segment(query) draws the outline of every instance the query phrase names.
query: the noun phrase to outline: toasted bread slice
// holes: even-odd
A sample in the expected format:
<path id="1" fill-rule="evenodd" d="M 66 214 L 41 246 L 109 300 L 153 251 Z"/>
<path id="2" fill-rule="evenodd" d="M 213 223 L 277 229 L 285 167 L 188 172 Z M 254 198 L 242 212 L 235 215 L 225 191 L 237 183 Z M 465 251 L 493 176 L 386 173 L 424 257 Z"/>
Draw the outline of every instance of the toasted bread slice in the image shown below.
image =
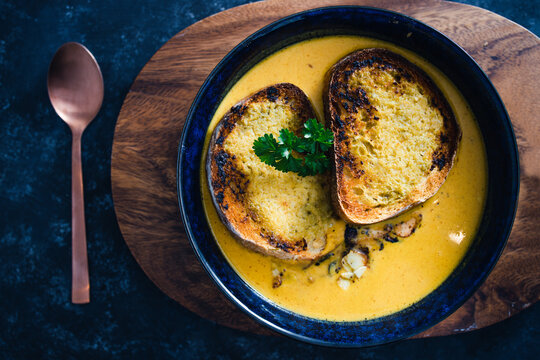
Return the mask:
<path id="1" fill-rule="evenodd" d="M 206 166 L 211 195 L 215 206 L 222 221 L 237 238 L 246 246 L 261 253 L 284 259 L 309 260 L 319 257 L 325 247 L 328 231 L 338 218 L 334 215 L 326 177 L 322 175 L 302 177 L 293 172 L 283 173 L 264 163 L 257 157 L 252 148 L 254 140 L 268 132 L 278 138 L 280 129 L 287 128 L 299 136 L 304 123 L 310 118 L 316 118 L 312 105 L 304 93 L 297 87 L 291 84 L 283 83 L 268 87 L 239 102 L 227 112 L 215 129 L 209 145 Z"/>
<path id="2" fill-rule="evenodd" d="M 324 93 L 325 117 L 334 134 L 332 195 L 335 209 L 343 219 L 351 223 L 368 224 L 388 219 L 433 196 L 444 182 L 453 164 L 461 133 L 450 106 L 441 92 L 429 77 L 419 68 L 401 56 L 385 49 L 373 48 L 354 52 L 342 59 L 329 70 Z"/>

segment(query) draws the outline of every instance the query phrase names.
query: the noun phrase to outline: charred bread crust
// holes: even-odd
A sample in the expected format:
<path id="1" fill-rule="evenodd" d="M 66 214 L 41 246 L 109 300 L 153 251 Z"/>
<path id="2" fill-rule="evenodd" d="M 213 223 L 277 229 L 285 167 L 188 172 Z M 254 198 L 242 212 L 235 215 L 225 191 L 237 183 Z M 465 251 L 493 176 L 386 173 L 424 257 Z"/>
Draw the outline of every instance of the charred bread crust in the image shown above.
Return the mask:
<path id="1" fill-rule="evenodd" d="M 323 97 L 326 125 L 334 132 L 334 145 L 331 151 L 333 160 L 331 188 L 333 207 L 342 219 L 350 223 L 367 224 L 378 222 L 392 217 L 432 197 L 444 182 L 454 162 L 461 135 L 461 131 L 449 104 L 443 94 L 425 72 L 403 57 L 388 50 L 379 48 L 372 48 L 353 52 L 336 63 L 326 74 Z M 437 108 L 443 116 L 443 127 L 439 137 L 438 147 L 432 154 L 432 162 L 430 172 L 422 186 L 416 189 L 407 197 L 388 206 L 375 208 L 356 203 L 344 195 L 344 189 L 348 186 L 343 173 L 345 167 L 357 178 L 363 177 L 364 171 L 362 164 L 356 162 L 347 147 L 349 140 L 345 130 L 348 125 L 348 115 L 358 109 L 363 109 L 376 122 L 375 109 L 365 91 L 361 88 L 352 91 L 349 85 L 349 78 L 356 71 L 366 67 L 375 67 L 397 71 L 403 79 L 420 84 L 427 92 L 431 101 L 431 105 Z"/>
<path id="2" fill-rule="evenodd" d="M 209 188 L 214 205 L 221 220 L 237 239 L 245 246 L 255 251 L 282 259 L 313 260 L 321 254 L 309 250 L 305 239 L 294 241 L 283 238 L 263 228 L 257 220 L 257 215 L 250 211 L 246 203 L 246 191 L 250 180 L 238 167 L 235 161 L 235 155 L 228 152 L 224 147 L 225 140 L 241 119 L 250 104 L 262 102 L 271 102 L 285 104 L 295 113 L 299 116 L 301 125 L 311 118 L 316 118 L 312 105 L 303 91 L 294 85 L 287 83 L 280 83 L 265 88 L 242 100 L 231 108 L 224 116 L 216 127 L 210 141 L 206 161 L 206 169 Z M 301 132 L 301 128 L 291 130 L 299 136 Z"/>

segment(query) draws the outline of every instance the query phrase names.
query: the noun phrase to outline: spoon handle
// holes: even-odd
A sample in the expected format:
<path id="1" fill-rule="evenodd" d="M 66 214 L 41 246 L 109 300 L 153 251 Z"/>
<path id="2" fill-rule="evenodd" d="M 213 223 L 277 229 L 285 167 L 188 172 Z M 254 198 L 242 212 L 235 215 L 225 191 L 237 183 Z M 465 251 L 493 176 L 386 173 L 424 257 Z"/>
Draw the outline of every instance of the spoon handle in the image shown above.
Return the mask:
<path id="1" fill-rule="evenodd" d="M 89 278 L 87 252 L 84 206 L 83 182 L 82 175 L 81 152 L 81 142 L 82 132 L 73 131 L 72 148 L 72 303 L 79 304 L 89 303 L 90 299 L 89 292 Z"/>

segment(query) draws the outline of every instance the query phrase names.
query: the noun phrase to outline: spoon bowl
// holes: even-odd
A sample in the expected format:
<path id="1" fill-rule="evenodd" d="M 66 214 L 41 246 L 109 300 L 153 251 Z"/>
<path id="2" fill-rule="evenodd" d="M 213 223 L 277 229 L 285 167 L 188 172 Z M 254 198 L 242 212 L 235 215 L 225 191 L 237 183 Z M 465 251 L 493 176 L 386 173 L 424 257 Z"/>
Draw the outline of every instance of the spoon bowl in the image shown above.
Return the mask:
<path id="1" fill-rule="evenodd" d="M 72 302 L 78 304 L 88 303 L 90 299 L 89 294 L 89 280 L 85 223 L 81 155 L 81 137 L 88 124 L 94 119 L 101 107 L 104 94 L 104 87 L 102 75 L 97 61 L 87 48 L 78 43 L 70 42 L 61 46 L 54 55 L 49 67 L 47 82 L 50 101 L 57 114 L 65 121 L 72 131 Z"/>
<path id="2" fill-rule="evenodd" d="M 104 92 L 103 78 L 97 61 L 87 48 L 78 43 L 70 42 L 61 46 L 54 55 L 50 65 L 47 79 L 49 96 L 52 105 L 57 113 L 70 127 L 83 130 L 95 117 L 101 108 Z"/>

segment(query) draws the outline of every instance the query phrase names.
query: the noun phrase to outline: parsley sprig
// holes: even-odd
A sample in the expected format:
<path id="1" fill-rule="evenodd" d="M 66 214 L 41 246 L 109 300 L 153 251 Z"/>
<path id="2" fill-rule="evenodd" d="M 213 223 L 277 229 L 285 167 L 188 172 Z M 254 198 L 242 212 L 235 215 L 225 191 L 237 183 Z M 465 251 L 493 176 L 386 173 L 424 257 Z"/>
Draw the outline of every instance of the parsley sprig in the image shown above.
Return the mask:
<path id="1" fill-rule="evenodd" d="M 333 134 L 315 119 L 309 119 L 304 125 L 302 133 L 302 137 L 298 137 L 288 129 L 281 129 L 277 141 L 272 134 L 266 134 L 254 141 L 253 145 L 253 149 L 262 162 L 272 166 L 278 170 L 284 172 L 294 172 L 302 176 L 309 176 L 323 173 L 329 168 L 330 164 L 329 159 L 325 156 L 325 152 L 329 150 L 333 142 Z M 294 156 L 294 152 L 304 156 L 298 157 Z"/>

